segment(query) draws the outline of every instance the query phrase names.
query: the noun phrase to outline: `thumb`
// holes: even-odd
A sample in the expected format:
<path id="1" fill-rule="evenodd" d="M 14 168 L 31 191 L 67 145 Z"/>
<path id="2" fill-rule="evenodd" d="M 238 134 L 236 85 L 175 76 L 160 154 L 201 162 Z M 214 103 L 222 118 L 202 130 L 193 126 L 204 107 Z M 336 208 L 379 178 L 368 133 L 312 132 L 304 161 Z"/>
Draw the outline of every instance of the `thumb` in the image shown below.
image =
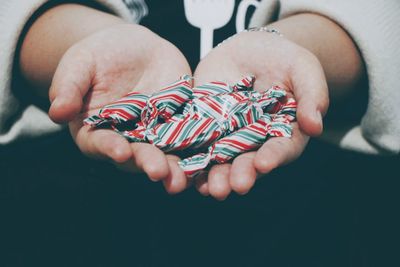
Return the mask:
<path id="1" fill-rule="evenodd" d="M 302 66 L 298 66 L 292 73 L 292 80 L 293 92 L 298 103 L 297 114 L 297 119 L 300 127 L 307 135 L 314 136 L 320 135 L 323 130 L 323 123 L 322 118 L 327 111 L 329 104 L 329 99 L 327 83 L 322 67 L 316 59 L 310 62 L 303 62 Z"/>
<path id="2" fill-rule="evenodd" d="M 55 72 L 49 92 L 49 96 L 51 103 L 49 111 L 49 115 L 52 120 L 57 123 L 64 123 L 72 120 L 81 112 L 83 104 L 83 99 L 91 86 L 91 83 L 94 71 L 94 64 L 92 58 L 89 53 L 85 53 L 68 50 L 61 60 Z"/>

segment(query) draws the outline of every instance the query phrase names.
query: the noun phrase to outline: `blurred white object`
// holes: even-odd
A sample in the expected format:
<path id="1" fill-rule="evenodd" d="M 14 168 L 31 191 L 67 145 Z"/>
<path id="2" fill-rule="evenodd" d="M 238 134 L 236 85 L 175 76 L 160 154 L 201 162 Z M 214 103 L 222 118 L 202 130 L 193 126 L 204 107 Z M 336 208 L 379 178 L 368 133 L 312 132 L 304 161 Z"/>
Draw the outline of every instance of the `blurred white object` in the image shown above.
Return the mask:
<path id="1" fill-rule="evenodd" d="M 236 17 L 236 31 L 239 32 L 240 32 L 246 29 L 245 25 L 246 15 L 249 7 L 252 6 L 256 7 L 257 9 L 260 3 L 260 2 L 256 0 L 242 0 L 239 5 Z"/>
<path id="2" fill-rule="evenodd" d="M 184 0 L 185 16 L 189 23 L 195 27 L 200 28 L 201 32 L 200 54 L 200 58 L 203 58 L 213 47 L 213 31 L 222 27 L 226 25 L 230 20 L 232 16 L 234 10 L 235 4 L 235 0 Z"/>

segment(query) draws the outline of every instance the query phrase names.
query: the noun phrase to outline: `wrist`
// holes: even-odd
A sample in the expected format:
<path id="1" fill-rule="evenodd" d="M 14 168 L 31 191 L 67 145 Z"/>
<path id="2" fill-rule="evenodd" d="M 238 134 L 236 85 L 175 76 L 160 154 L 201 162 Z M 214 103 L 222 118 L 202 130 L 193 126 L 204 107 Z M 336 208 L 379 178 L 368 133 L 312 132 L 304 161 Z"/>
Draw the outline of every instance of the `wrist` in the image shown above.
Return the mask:
<path id="1" fill-rule="evenodd" d="M 305 13 L 292 16 L 273 23 L 267 26 L 278 29 L 286 38 L 313 53 L 320 62 L 324 70 L 327 80 L 330 92 L 331 98 L 342 98 L 350 94 L 362 78 L 365 77 L 365 71 L 363 61 L 359 52 L 354 42 L 344 29 L 331 20 L 325 17 L 315 14 Z"/>
<path id="2" fill-rule="evenodd" d="M 23 39 L 19 53 L 19 59 L 20 73 L 35 90 L 42 96 L 47 96 L 47 91 L 49 87 L 57 65 L 64 53 L 73 45 L 81 40 L 97 31 L 116 24 L 125 23 L 117 17 L 92 8 L 76 4 L 61 4 L 47 10 L 38 17 L 31 25 Z"/>

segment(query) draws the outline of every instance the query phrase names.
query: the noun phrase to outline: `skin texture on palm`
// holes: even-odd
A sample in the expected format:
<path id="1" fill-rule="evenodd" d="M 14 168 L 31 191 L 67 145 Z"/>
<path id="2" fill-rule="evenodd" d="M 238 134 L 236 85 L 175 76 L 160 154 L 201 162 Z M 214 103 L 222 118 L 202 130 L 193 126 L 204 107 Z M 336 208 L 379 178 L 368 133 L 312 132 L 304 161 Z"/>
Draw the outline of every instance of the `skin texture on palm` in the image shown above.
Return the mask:
<path id="1" fill-rule="evenodd" d="M 39 94 L 44 95 L 49 94 L 51 103 L 49 114 L 54 121 L 60 123 L 69 123 L 71 135 L 82 152 L 92 158 L 109 159 L 122 169 L 132 172 L 144 171 L 154 181 L 165 179 L 167 189 L 174 193 L 176 181 L 186 184 L 186 179 L 175 174 L 178 159 L 173 156 L 167 156 L 155 147 L 147 144 L 130 144 L 122 137 L 110 130 L 92 131 L 82 124 L 82 119 L 87 115 L 96 113 L 100 107 L 121 97 L 134 89 L 144 93 L 150 93 L 175 80 L 183 74 L 191 74 L 190 67 L 181 52 L 173 45 L 142 26 L 127 24 L 115 16 L 79 5 L 67 4 L 52 8 L 37 19 L 26 35 L 20 52 L 20 66 L 22 74 L 36 89 Z M 173 181 L 168 183 L 168 177 L 175 177 Z"/>

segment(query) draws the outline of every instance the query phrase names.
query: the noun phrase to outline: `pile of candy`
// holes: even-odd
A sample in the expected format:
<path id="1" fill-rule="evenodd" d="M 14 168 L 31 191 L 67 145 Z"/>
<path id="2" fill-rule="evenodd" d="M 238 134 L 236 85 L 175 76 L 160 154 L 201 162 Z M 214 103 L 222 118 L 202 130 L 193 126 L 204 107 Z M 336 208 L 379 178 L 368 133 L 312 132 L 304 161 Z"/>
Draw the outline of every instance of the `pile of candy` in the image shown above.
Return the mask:
<path id="1" fill-rule="evenodd" d="M 101 127 L 111 128 L 119 133 L 131 142 L 146 142 L 152 144 L 166 152 L 185 150 L 191 152 L 191 156 L 182 160 L 178 163 L 188 177 L 195 177 L 212 164 L 227 162 L 242 153 L 253 150 L 259 147 L 271 137 L 290 137 L 292 130 L 290 123 L 295 119 L 296 103 L 294 99 L 286 97 L 286 91 L 278 86 L 274 86 L 262 92 L 253 90 L 254 76 L 246 77 L 232 87 L 223 82 L 212 82 L 192 88 L 192 78 L 186 75 L 174 83 L 151 95 L 147 95 L 136 92 L 132 92 L 121 99 L 102 108 L 97 115 L 85 119 L 84 123 L 95 128 Z"/>

